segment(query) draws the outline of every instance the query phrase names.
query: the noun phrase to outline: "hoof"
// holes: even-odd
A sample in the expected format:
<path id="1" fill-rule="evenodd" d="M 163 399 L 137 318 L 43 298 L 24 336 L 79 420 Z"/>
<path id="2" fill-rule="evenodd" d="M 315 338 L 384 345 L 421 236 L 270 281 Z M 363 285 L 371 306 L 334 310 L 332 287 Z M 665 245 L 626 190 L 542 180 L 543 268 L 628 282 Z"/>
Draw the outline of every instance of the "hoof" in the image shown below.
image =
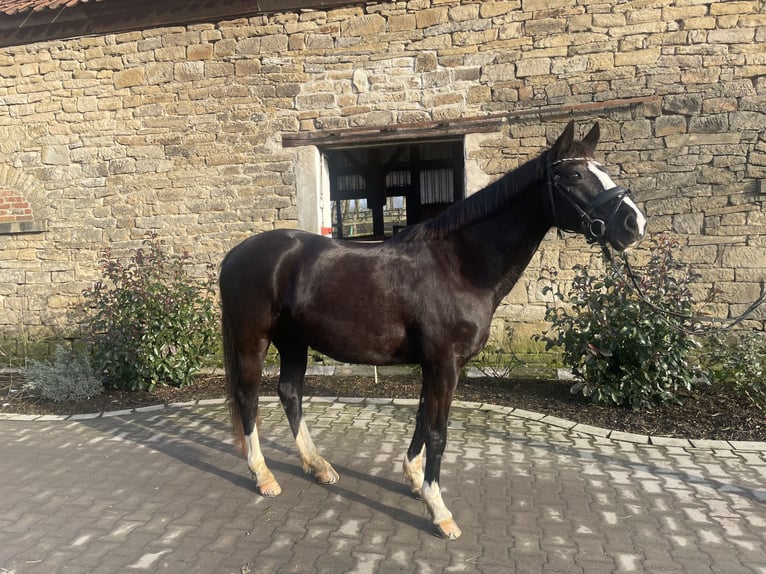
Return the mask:
<path id="1" fill-rule="evenodd" d="M 449 519 L 440 523 L 434 524 L 435 530 L 435 534 L 439 537 L 451 540 L 457 539 L 462 533 L 460 529 L 453 519 Z"/>
<path id="2" fill-rule="evenodd" d="M 257 485 L 258 492 L 261 496 L 270 498 L 278 496 L 281 492 L 281 488 L 277 481 L 273 479 Z"/>
<path id="3" fill-rule="evenodd" d="M 411 494 L 412 494 L 414 498 L 419 500 L 422 499 L 422 488 L 418 487 L 411 487 Z"/>
<path id="4" fill-rule="evenodd" d="M 318 483 L 325 485 L 336 484 L 339 480 L 339 475 L 332 467 L 328 465 L 328 468 L 320 472 L 316 473 L 315 477 Z"/>

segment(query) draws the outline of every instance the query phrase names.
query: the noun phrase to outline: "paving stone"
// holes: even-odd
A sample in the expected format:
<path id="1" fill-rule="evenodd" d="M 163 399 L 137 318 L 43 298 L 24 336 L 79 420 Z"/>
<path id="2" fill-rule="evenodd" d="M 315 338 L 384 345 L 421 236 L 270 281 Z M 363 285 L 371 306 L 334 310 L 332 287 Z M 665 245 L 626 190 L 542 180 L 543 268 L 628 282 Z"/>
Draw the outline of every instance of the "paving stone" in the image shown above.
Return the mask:
<path id="1" fill-rule="evenodd" d="M 334 400 L 327 397 L 306 401 L 305 417 L 319 450 L 332 462 L 342 478 L 336 485 L 320 485 L 302 470 L 280 402 L 261 400 L 261 444 L 267 461 L 284 491 L 276 498 L 260 498 L 244 461 L 231 442 L 227 406 L 221 402 L 54 420 L 0 420 L 0 572 L 256 572 L 267 571 L 382 572 L 422 571 L 588 573 L 624 571 L 713 572 L 762 571 L 762 550 L 766 536 L 766 454 L 756 445 L 665 441 L 612 433 L 609 438 L 532 413 L 456 404 L 452 411 L 449 440 L 443 461 L 441 483 L 444 498 L 464 532 L 458 541 L 436 539 L 421 501 L 414 499 L 401 475 L 401 462 L 413 429 L 416 402 Z"/>
<path id="2" fill-rule="evenodd" d="M 667 437 L 657 436 L 651 436 L 649 442 L 653 445 L 670 447 L 674 447 L 687 448 L 692 446 L 692 444 L 688 439 L 682 438 Z"/>
<path id="3" fill-rule="evenodd" d="M 622 441 L 630 443 L 645 444 L 649 442 L 649 437 L 646 435 L 642 435 L 638 434 L 619 431 L 612 431 L 609 436 L 609 438 L 618 441 Z"/>

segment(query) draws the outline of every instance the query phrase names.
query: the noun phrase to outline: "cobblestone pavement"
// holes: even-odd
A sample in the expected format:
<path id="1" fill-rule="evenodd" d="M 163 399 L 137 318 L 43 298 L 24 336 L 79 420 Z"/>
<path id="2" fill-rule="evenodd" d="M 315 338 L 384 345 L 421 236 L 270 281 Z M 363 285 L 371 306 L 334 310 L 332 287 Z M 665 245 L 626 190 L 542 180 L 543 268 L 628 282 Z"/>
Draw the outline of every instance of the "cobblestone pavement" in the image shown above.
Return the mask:
<path id="1" fill-rule="evenodd" d="M 0 420 L 0 573 L 203 572 L 207 573 L 338 572 L 670 572 L 709 573 L 766 572 L 766 446 L 757 443 L 736 445 L 714 441 L 655 440 L 606 432 L 523 411 L 466 404 L 454 407 L 442 481 L 445 499 L 464 533 L 454 542 L 433 537 L 422 503 L 412 498 L 401 475 L 401 460 L 409 441 L 415 405 L 408 401 L 313 400 L 306 405 L 306 419 L 320 449 L 340 473 L 341 481 L 333 486 L 320 486 L 301 470 L 284 414 L 275 401 L 261 403 L 263 451 L 284 490 L 281 496 L 270 500 L 256 495 L 244 459 L 235 452 L 230 439 L 227 410 L 222 403 L 112 413 L 94 418 Z"/>

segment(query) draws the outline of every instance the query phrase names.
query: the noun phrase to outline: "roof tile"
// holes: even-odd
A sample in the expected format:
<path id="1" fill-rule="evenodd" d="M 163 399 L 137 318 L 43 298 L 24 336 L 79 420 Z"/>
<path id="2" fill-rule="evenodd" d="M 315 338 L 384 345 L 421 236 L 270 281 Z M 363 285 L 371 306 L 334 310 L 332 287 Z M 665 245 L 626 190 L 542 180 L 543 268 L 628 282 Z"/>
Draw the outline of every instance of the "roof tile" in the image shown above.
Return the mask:
<path id="1" fill-rule="evenodd" d="M 0 0 L 0 13 L 8 15 L 13 15 L 31 11 L 39 12 L 45 9 L 57 9 L 63 7 L 71 7 L 79 3 L 86 3 L 90 0 Z M 99 2 L 104 0 L 94 0 Z"/>

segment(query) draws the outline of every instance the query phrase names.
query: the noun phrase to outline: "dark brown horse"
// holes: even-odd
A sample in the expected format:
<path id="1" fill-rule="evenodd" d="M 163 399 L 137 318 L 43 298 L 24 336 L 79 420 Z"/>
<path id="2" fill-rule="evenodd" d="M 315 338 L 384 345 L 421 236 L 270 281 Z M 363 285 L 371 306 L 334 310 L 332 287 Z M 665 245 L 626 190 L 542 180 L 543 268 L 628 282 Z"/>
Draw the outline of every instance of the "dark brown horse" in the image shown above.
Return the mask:
<path id="1" fill-rule="evenodd" d="M 270 342 L 278 348 L 280 359 L 279 395 L 284 406 L 304 469 L 325 485 L 338 481 L 338 473 L 317 451 L 301 413 L 308 346 L 343 362 L 379 365 L 408 363 L 421 365 L 423 382 L 413 437 L 404 460 L 404 472 L 413 492 L 424 500 L 439 536 L 457 538 L 461 532 L 440 496 L 439 473 L 446 440 L 449 409 L 462 367 L 485 345 L 493 312 L 512 288 L 551 227 L 580 232 L 590 241 L 607 243 L 619 251 L 636 243 L 644 233 L 646 219 L 622 187 L 616 186 L 592 155 L 600 134 L 597 123 L 580 143 L 574 140 L 574 127 L 571 122 L 549 150 L 431 220 L 411 227 L 380 244 L 357 244 L 293 230 L 269 231 L 247 239 L 227 253 L 220 273 L 225 361 L 233 426 L 262 496 L 277 496 L 282 490 L 263 459 L 255 423 L 263 364 Z"/>

